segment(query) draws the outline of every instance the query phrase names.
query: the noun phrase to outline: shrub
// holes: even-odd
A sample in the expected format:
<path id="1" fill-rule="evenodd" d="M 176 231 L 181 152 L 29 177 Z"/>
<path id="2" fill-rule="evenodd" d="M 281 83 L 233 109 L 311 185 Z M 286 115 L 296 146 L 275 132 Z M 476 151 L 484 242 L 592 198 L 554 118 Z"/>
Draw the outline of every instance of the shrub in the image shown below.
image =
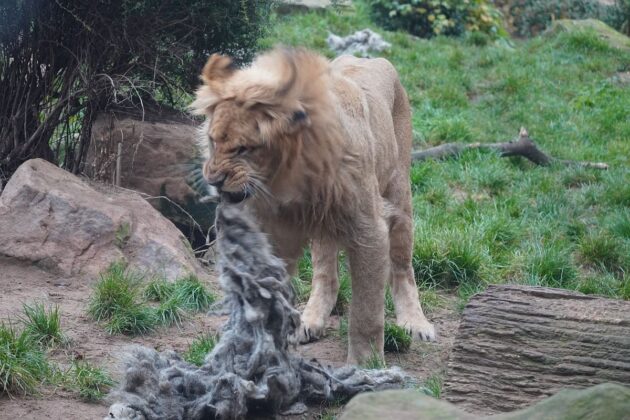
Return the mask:
<path id="1" fill-rule="evenodd" d="M 513 19 L 513 24 L 518 34 L 525 36 L 530 36 L 535 35 L 543 31 L 549 26 L 553 19 L 583 19 L 588 18 L 605 19 L 606 13 L 606 9 L 596 0 L 515 0 L 510 2 L 507 7 Z"/>
<path id="2" fill-rule="evenodd" d="M 428 38 L 437 35 L 460 35 L 466 32 L 481 32 L 495 36 L 504 33 L 501 18 L 501 13 L 487 0 L 371 0 L 370 5 L 371 13 L 376 22 L 391 30 L 403 30 L 417 36 Z"/>

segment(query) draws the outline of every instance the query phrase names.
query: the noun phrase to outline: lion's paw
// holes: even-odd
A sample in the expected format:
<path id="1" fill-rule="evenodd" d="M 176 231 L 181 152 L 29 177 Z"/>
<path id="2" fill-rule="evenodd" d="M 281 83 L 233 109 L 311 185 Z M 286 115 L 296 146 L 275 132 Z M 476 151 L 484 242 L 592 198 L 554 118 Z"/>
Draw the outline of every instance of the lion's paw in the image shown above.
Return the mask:
<path id="1" fill-rule="evenodd" d="M 405 320 L 397 321 L 397 325 L 406 329 L 410 334 L 414 340 L 423 341 L 436 341 L 436 336 L 435 329 L 432 323 L 431 323 L 425 319 L 421 319 L 419 320 L 407 321 Z"/>
<path id="2" fill-rule="evenodd" d="M 301 320 L 301 323 L 296 334 L 298 342 L 301 344 L 309 343 L 310 342 L 315 341 L 323 337 L 325 332 L 325 322 L 318 320 L 317 321 L 308 319 L 303 316 Z"/>

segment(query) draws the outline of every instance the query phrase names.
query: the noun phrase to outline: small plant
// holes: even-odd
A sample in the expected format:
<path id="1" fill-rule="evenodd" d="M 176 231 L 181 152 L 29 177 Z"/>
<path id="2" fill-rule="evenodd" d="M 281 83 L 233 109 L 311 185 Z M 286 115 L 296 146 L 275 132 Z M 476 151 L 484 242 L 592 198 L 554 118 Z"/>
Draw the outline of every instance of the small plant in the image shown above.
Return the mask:
<path id="1" fill-rule="evenodd" d="M 66 343 L 67 339 L 61 331 L 59 308 L 56 306 L 47 310 L 42 303 L 35 303 L 33 306 L 23 305 L 24 318 L 22 316 L 21 321 L 24 325 L 24 331 L 28 334 L 41 346 L 48 347 Z"/>
<path id="2" fill-rule="evenodd" d="M 411 345 L 412 338 L 408 331 L 405 328 L 386 321 L 384 331 L 384 352 L 404 353 L 408 351 Z"/>
<path id="3" fill-rule="evenodd" d="M 371 354 L 369 358 L 362 363 L 361 367 L 368 369 L 384 369 L 387 367 L 384 359 L 380 356 L 380 352 L 377 351 L 372 343 L 371 348 Z"/>
<path id="4" fill-rule="evenodd" d="M 620 287 L 620 283 L 612 274 L 605 274 L 603 275 L 590 276 L 579 281 L 576 287 L 577 290 L 585 294 L 605 296 L 608 297 L 617 297 L 618 290 Z"/>
<path id="5" fill-rule="evenodd" d="M 440 374 L 433 374 L 426 379 L 424 383 L 424 390 L 428 391 L 426 393 L 434 397 L 440 399 L 442 392 L 443 380 Z"/>
<path id="6" fill-rule="evenodd" d="M 153 330 L 157 322 L 157 318 L 154 310 L 143 303 L 140 299 L 139 287 L 141 278 L 129 271 L 123 263 L 114 263 L 101 277 L 94 288 L 94 292 L 90 299 L 88 306 L 88 313 L 96 322 L 105 321 L 105 330 L 111 334 L 143 334 Z"/>
<path id="7" fill-rule="evenodd" d="M 36 393 L 37 386 L 44 382 L 49 375 L 51 370 L 45 355 L 38 342 L 25 330 L 19 332 L 11 325 L 0 323 L 0 394 L 5 393 L 9 395 L 18 394 L 26 395 Z"/>
<path id="8" fill-rule="evenodd" d="M 161 302 L 157 308 L 155 309 L 157 320 L 159 323 L 165 326 L 169 326 L 174 324 L 179 326 L 183 320 L 186 314 L 181 302 L 178 298 L 178 296 L 172 296 L 166 300 Z"/>
<path id="9" fill-rule="evenodd" d="M 531 282 L 537 285 L 541 285 L 551 287 L 566 287 L 576 278 L 577 272 L 571 261 L 570 255 L 557 244 L 547 244 L 549 245 L 536 247 L 529 259 L 528 264 L 528 269 L 531 276 Z"/>
<path id="10" fill-rule="evenodd" d="M 197 337 L 190 345 L 188 349 L 183 356 L 184 360 L 197 366 L 203 365 L 206 355 L 212 351 L 219 340 L 218 335 L 204 334 L 204 335 Z"/>
<path id="11" fill-rule="evenodd" d="M 122 308 L 119 308 L 112 316 L 108 318 L 104 326 L 106 331 L 112 335 L 120 334 L 135 335 L 140 335 L 148 333 L 155 330 L 158 320 L 155 309 L 140 303 L 135 306 Z"/>
<path id="12" fill-rule="evenodd" d="M 626 253 L 623 248 L 623 244 L 615 238 L 605 234 L 597 234 L 599 235 L 585 237 L 579 244 L 579 251 L 580 259 L 584 264 L 592 266 L 596 268 L 602 268 L 612 273 L 620 273 L 624 272 L 627 265 L 625 260 L 626 258 Z"/>
<path id="13" fill-rule="evenodd" d="M 293 289 L 296 301 L 296 303 L 303 303 L 307 302 L 311 291 L 311 283 L 308 282 L 302 279 L 298 276 L 294 276 L 296 277 L 292 277 L 291 282 Z"/>
<path id="14" fill-rule="evenodd" d="M 196 311 L 200 311 L 208 309 L 212 303 L 216 300 L 215 296 L 206 290 L 197 277 L 191 275 L 175 282 L 173 295 L 181 304 L 185 308 Z"/>
<path id="15" fill-rule="evenodd" d="M 166 281 L 165 279 L 155 279 L 148 283 L 143 292 L 144 298 L 150 300 L 154 301 L 161 302 L 168 300 L 173 294 L 175 289 L 174 283 Z"/>
<path id="16" fill-rule="evenodd" d="M 78 392 L 81 399 L 90 402 L 97 401 L 103 398 L 108 390 L 114 385 L 114 382 L 104 369 L 92 365 L 85 361 L 74 361 L 67 375 L 67 379 L 70 388 Z"/>
<path id="17" fill-rule="evenodd" d="M 89 300 L 88 313 L 94 320 L 99 321 L 109 319 L 121 310 L 137 307 L 138 303 L 138 287 L 140 279 L 132 273 L 128 271 L 125 264 L 121 263 L 113 263 L 105 273 L 101 274 L 100 279 L 95 286 L 93 294 Z"/>

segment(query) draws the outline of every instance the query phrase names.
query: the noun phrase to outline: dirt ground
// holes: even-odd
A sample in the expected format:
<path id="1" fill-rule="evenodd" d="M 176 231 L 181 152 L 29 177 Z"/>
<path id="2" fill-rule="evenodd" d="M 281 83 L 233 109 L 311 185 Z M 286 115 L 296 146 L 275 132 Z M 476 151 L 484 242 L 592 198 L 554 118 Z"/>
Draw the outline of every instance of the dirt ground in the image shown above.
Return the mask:
<path id="1" fill-rule="evenodd" d="M 219 331 L 225 318 L 207 316 L 201 313 L 190 318 L 181 326 L 164 329 L 143 337 L 110 336 L 100 326 L 89 319 L 85 313 L 93 279 L 69 278 L 60 277 L 19 262 L 0 258 L 0 321 L 14 320 L 21 312 L 23 303 L 39 302 L 59 305 L 63 331 L 72 340 L 68 348 L 52 350 L 50 357 L 64 367 L 73 358 L 81 358 L 97 365 L 105 367 L 115 379 L 120 377 L 120 357 L 127 345 L 140 344 L 162 350 L 171 349 L 182 353 L 197 335 L 209 331 Z M 65 389 L 42 389 L 42 395 L 34 397 L 0 397 L 0 419 L 24 419 L 35 420 L 52 418 L 75 420 L 104 418 L 107 414 L 108 403 L 86 404 Z M 437 343 L 414 343 L 409 353 L 385 355 L 388 366 L 399 366 L 421 382 L 427 377 L 444 369 L 459 322 L 457 311 L 449 303 L 448 308 L 440 309 L 428 315 L 429 319 L 434 322 L 439 335 Z M 339 318 L 333 317 L 330 322 L 328 336 L 319 341 L 298 347 L 297 352 L 306 358 L 316 358 L 324 363 L 339 366 L 345 362 L 346 344 L 338 334 Z M 299 418 L 317 418 L 323 407 L 312 407 L 311 411 Z"/>

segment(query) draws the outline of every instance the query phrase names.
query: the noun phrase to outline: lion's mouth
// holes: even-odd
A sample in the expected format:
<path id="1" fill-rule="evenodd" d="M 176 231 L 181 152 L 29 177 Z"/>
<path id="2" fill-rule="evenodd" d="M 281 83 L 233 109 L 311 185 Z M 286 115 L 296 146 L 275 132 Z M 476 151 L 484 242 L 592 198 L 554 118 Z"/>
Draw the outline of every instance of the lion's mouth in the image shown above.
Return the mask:
<path id="1" fill-rule="evenodd" d="M 248 198 L 252 195 L 249 191 L 249 189 L 245 189 L 247 190 L 237 192 L 233 192 L 221 191 L 221 197 L 222 201 L 233 204 L 241 202 Z"/>

